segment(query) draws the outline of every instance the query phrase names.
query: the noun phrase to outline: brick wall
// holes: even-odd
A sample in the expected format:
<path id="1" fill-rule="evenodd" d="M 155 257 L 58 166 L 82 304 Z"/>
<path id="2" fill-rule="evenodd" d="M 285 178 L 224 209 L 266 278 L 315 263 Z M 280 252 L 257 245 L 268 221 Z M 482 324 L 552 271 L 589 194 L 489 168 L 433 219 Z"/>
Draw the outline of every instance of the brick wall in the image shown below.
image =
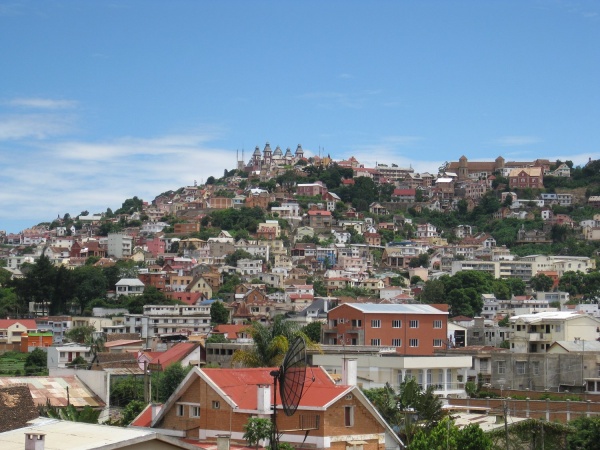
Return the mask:
<path id="1" fill-rule="evenodd" d="M 384 444 L 379 444 L 378 434 L 384 433 L 384 429 L 366 407 L 352 394 L 350 398 L 343 397 L 325 411 L 307 410 L 298 409 L 293 416 L 287 416 L 282 411 L 278 411 L 277 422 L 279 430 L 298 430 L 302 416 L 319 417 L 320 429 L 309 431 L 308 437 L 332 437 L 332 448 L 345 449 L 347 440 L 357 440 L 352 436 L 358 436 L 367 442 L 363 450 L 384 450 Z M 189 408 L 186 404 L 183 417 L 177 416 L 177 408 L 173 407 L 167 411 L 161 422 L 157 424 L 157 428 L 185 430 L 188 438 L 198 439 L 200 429 L 224 431 L 243 434 L 244 426 L 252 415 L 248 413 L 237 412 L 231 408 L 217 392 L 203 380 L 197 378 L 176 402 L 191 403 L 199 403 L 201 407 L 200 418 L 189 418 Z M 345 410 L 347 406 L 353 408 L 353 426 L 349 427 L 345 426 Z M 284 433 L 298 436 L 300 440 L 304 439 L 305 431 L 288 431 Z M 213 401 L 219 402 L 219 409 L 212 409 Z"/>
<path id="2" fill-rule="evenodd" d="M 520 400 L 506 399 L 509 415 L 517 417 L 541 419 L 552 421 L 566 422 L 582 416 L 593 416 L 600 415 L 600 403 L 589 401 L 578 402 L 572 401 L 526 400 Z M 448 400 L 450 405 L 472 407 L 483 407 L 490 408 L 489 414 L 501 414 L 503 410 L 503 405 L 504 399 L 461 399 L 449 398 Z"/>

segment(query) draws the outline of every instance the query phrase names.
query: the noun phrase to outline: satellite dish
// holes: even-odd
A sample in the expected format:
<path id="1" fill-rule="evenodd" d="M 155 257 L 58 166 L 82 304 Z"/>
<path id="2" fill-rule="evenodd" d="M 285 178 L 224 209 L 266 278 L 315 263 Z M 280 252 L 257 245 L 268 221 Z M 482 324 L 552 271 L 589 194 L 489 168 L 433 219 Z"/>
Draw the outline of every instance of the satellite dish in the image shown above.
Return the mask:
<path id="1" fill-rule="evenodd" d="M 296 411 L 303 393 L 307 363 L 306 348 L 304 339 L 298 335 L 294 340 L 285 356 L 282 364 L 279 370 L 279 381 L 280 395 L 283 409 L 286 415 L 292 416 Z"/>
<path id="2" fill-rule="evenodd" d="M 275 370 L 270 373 L 274 380 L 274 394 L 273 403 L 271 449 L 276 450 L 279 448 L 278 441 L 278 434 L 276 417 L 277 413 L 277 386 L 279 382 L 279 391 L 282 407 L 287 416 L 292 416 L 296 411 L 303 394 L 307 364 L 306 345 L 304 340 L 301 336 L 297 336 L 292 342 L 279 369 Z"/>

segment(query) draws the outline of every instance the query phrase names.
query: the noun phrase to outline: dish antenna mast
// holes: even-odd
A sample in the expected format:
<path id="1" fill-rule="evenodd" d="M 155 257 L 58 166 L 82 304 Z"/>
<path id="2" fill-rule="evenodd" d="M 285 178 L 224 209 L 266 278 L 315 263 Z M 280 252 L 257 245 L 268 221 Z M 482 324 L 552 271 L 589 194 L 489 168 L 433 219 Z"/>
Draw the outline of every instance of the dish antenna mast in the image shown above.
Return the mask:
<path id="1" fill-rule="evenodd" d="M 279 438 L 277 426 L 277 388 L 279 383 L 279 391 L 282 408 L 284 412 L 287 416 L 292 416 L 296 411 L 303 394 L 307 364 L 306 345 L 304 340 L 301 336 L 297 336 L 292 342 L 287 352 L 281 365 L 278 370 L 271 371 L 270 375 L 273 376 L 274 384 L 273 409 L 272 418 L 272 433 L 270 443 L 271 450 L 279 450 Z"/>

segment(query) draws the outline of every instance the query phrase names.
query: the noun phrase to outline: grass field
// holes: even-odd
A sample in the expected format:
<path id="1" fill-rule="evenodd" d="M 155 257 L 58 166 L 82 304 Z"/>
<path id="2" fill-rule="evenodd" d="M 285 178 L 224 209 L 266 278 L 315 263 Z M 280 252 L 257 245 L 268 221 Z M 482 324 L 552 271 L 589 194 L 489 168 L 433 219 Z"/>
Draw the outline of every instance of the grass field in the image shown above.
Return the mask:
<path id="1" fill-rule="evenodd" d="M 0 376 L 13 375 L 24 375 L 25 373 L 24 369 L 25 361 L 28 355 L 27 353 L 9 352 L 0 355 Z"/>

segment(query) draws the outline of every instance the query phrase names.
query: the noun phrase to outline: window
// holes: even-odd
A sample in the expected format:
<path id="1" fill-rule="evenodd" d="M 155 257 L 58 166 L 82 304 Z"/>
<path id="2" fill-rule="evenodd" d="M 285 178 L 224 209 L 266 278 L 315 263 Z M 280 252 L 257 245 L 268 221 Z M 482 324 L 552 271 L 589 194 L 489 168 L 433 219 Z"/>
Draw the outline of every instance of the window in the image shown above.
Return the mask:
<path id="1" fill-rule="evenodd" d="M 371 339 L 371 345 L 375 346 L 379 346 L 380 344 L 380 339 Z"/>
<path id="2" fill-rule="evenodd" d="M 345 406 L 344 409 L 344 422 L 346 427 L 349 427 L 353 426 L 354 422 L 354 408 L 351 406 Z"/>
<path id="3" fill-rule="evenodd" d="M 220 402 L 218 401 L 212 401 L 212 409 L 220 409 Z"/>
<path id="4" fill-rule="evenodd" d="M 500 374 L 505 374 L 506 372 L 506 362 L 504 361 L 498 361 L 497 364 L 497 373 Z"/>
<path id="5" fill-rule="evenodd" d="M 401 347 L 402 340 L 397 338 L 396 339 L 392 339 L 392 346 L 397 347 Z"/>
<path id="6" fill-rule="evenodd" d="M 409 346 L 412 347 L 417 347 L 419 346 L 419 342 L 418 339 L 415 339 L 413 338 L 409 340 Z"/>
<path id="7" fill-rule="evenodd" d="M 437 329 L 441 329 L 442 327 L 442 321 L 440 320 L 434 320 L 433 323 L 433 328 Z"/>
<path id="8" fill-rule="evenodd" d="M 200 417 L 200 407 L 198 406 L 190 406 L 190 417 Z"/>
<path id="9" fill-rule="evenodd" d="M 184 405 L 179 404 L 177 405 L 176 406 L 176 415 L 179 416 L 184 416 Z"/>
<path id="10" fill-rule="evenodd" d="M 392 328 L 401 328 L 402 322 L 401 320 L 393 320 L 392 323 Z"/>
<path id="11" fill-rule="evenodd" d="M 524 361 L 517 361 L 516 364 L 516 369 L 517 375 L 525 375 L 526 371 L 526 362 Z"/>
<path id="12" fill-rule="evenodd" d="M 540 369 L 539 361 L 535 361 L 531 363 L 532 365 L 532 369 L 533 375 L 539 375 L 540 373 L 539 367 Z"/>
<path id="13" fill-rule="evenodd" d="M 433 342 L 433 347 L 442 347 L 442 340 L 440 339 L 434 339 Z"/>
<path id="14" fill-rule="evenodd" d="M 419 321 L 417 320 L 410 320 L 410 328 L 418 328 L 419 324 Z"/>
<path id="15" fill-rule="evenodd" d="M 353 319 L 351 322 L 352 327 L 361 327 L 362 325 L 362 320 L 359 320 Z"/>
<path id="16" fill-rule="evenodd" d="M 381 321 L 377 319 L 378 320 L 373 319 L 375 320 L 371 320 L 371 327 L 374 328 L 381 328 Z"/>

